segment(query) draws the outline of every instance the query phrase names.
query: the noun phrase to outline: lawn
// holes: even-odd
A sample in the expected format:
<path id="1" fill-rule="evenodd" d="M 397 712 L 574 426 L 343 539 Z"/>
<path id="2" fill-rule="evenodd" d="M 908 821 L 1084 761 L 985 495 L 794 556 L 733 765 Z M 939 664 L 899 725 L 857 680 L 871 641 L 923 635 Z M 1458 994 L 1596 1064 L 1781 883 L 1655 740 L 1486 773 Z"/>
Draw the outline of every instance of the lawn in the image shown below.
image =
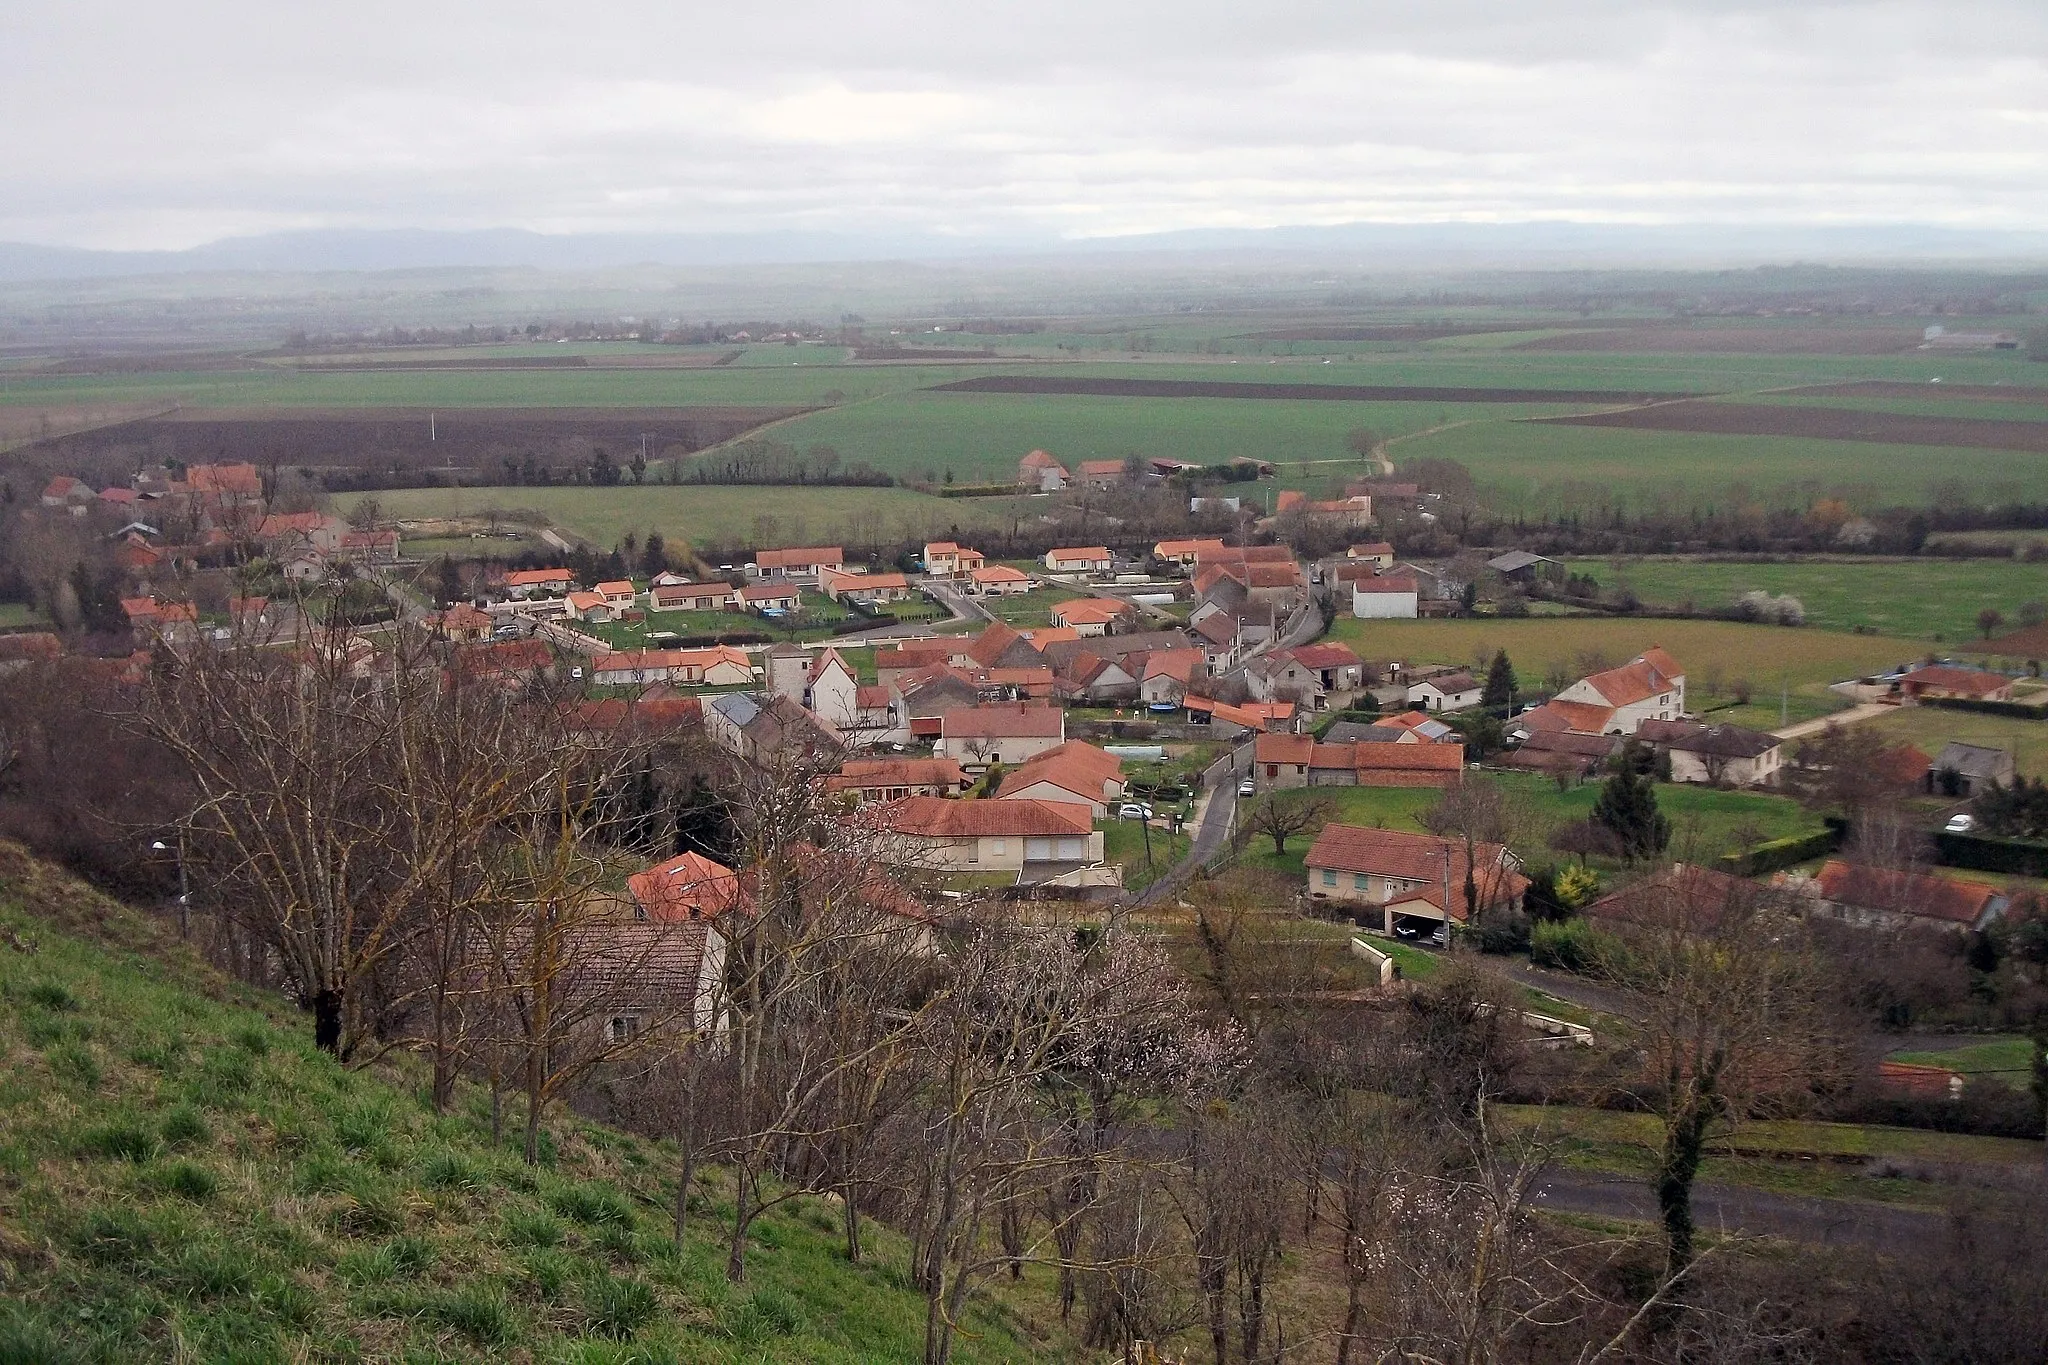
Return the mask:
<path id="1" fill-rule="evenodd" d="M 1573 572 L 1591 574 L 1605 588 L 1630 587 L 1646 602 L 1673 608 L 1689 602 L 1701 610 L 1730 606 L 1743 592 L 1758 590 L 1795 596 L 1805 607 L 1808 627 L 1848 630 L 1859 627 L 1902 638 L 1953 641 L 1966 652 L 1979 637 L 1975 617 L 1985 607 L 1999 610 L 2007 621 L 2017 623 L 2023 606 L 2048 604 L 2048 562 L 1874 558 L 1752 563 L 1682 557 L 1639 557 L 1622 559 L 1584 558 L 1567 561 Z"/>
<path id="2" fill-rule="evenodd" d="M 1039 585 L 1026 594 L 982 598 L 979 603 L 998 619 L 1019 627 L 1050 625 L 1050 611 L 1053 605 L 1092 594 L 1063 587 Z"/>
<path id="3" fill-rule="evenodd" d="M 49 621 L 30 604 L 18 602 L 0 602 L 0 628 L 46 627 Z"/>
<path id="4" fill-rule="evenodd" d="M 1714 711 L 1714 719 L 1768 729 L 1780 724 L 1779 688 L 1786 687 L 1785 716 L 1792 722 L 1824 716 L 1850 704 L 1827 690 L 1828 684 L 1912 662 L 1926 653 L 1925 643 L 1885 636 L 1858 636 L 1842 632 L 1699 620 L 1587 617 L 1528 619 L 1471 618 L 1439 621 L 1361 621 L 1346 617 L 1335 622 L 1330 638 L 1350 645 L 1368 659 L 1473 665 L 1505 647 L 1527 689 L 1537 687 L 1554 666 L 1567 678 L 1580 677 L 1594 652 L 1617 665 L 1653 645 L 1661 645 L 1687 669 L 1689 707 L 1696 712 L 1729 700 L 1725 689 L 1746 676 L 1754 686 L 1753 704 Z M 1717 695 L 1708 684 L 1718 675 L 1725 690 Z"/>
<path id="5" fill-rule="evenodd" d="M 1889 1060 L 1907 1063 L 1944 1067 L 1964 1074 L 1992 1076 L 2015 1089 L 2025 1089 L 2031 1076 L 2034 1045 L 2027 1037 L 2012 1035 L 1959 1043 L 1956 1047 L 1930 1051 L 1904 1051 L 1891 1054 Z"/>
<path id="6" fill-rule="evenodd" d="M 827 544 L 924 537 L 927 533 L 960 531 L 1003 521 L 1010 499 L 942 499 L 901 488 L 741 487 L 649 484 L 644 486 L 447 488 L 394 490 L 378 494 L 388 516 L 395 518 L 465 516 L 532 508 L 557 526 L 603 549 L 620 543 L 625 535 L 659 531 L 672 546 L 716 547 Z"/>
<path id="7" fill-rule="evenodd" d="M 1692 785 L 1658 784 L 1658 804 L 1673 826 L 1672 853 L 1692 863 L 1709 859 L 1740 844 L 1737 832 L 1752 828 L 1766 840 L 1817 831 L 1822 822 L 1789 798 L 1748 792 L 1723 791 Z M 1550 779 L 1527 773 L 1488 774 L 1527 809 L 1531 829 L 1514 850 L 1537 866 L 1557 857 L 1547 850 L 1547 836 L 1559 825 L 1588 817 L 1601 787 L 1598 782 L 1584 782 L 1562 793 Z M 1280 792 L 1282 802 L 1305 802 L 1327 797 L 1336 809 L 1332 818 L 1339 823 L 1422 833 L 1421 815 L 1439 799 L 1437 791 L 1421 788 L 1334 787 Z M 1275 855 L 1270 836 L 1254 835 L 1244 845 L 1241 863 L 1292 877 L 1303 876 L 1303 859 L 1317 831 L 1290 837 L 1285 854 Z"/>
<path id="8" fill-rule="evenodd" d="M 1148 862 L 1146 851 L 1147 832 L 1141 822 L 1134 820 L 1126 821 L 1113 818 L 1097 822 L 1096 827 L 1104 833 L 1105 861 L 1123 867 L 1125 890 L 1135 892 L 1148 887 L 1190 850 L 1191 838 L 1186 834 L 1173 834 L 1162 828 L 1150 828 L 1149 835 L 1151 856 Z"/>
<path id="9" fill-rule="evenodd" d="M 1932 706 L 1908 706 L 1859 724 L 1872 728 L 1896 743 L 1912 743 L 1932 757 L 1948 742 L 1961 742 L 2011 751 L 2018 772 L 2037 777 L 2048 777 L 2048 722 L 2023 720 Z"/>

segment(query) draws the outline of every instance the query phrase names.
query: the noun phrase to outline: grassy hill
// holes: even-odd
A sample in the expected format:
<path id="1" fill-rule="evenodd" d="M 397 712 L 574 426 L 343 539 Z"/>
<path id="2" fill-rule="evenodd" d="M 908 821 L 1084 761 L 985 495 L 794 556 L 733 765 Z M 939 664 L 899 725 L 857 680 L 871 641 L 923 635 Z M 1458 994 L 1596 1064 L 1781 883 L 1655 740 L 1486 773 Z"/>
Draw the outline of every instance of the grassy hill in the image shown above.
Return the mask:
<path id="1" fill-rule="evenodd" d="M 923 1302 L 904 1276 L 905 1244 L 879 1229 L 867 1261 L 851 1265 L 838 1247 L 836 1213 L 821 1201 L 794 1199 L 767 1217 L 744 1286 L 728 1285 L 711 1223 L 719 1214 L 716 1182 L 683 1248 L 670 1238 L 674 1162 L 661 1146 L 575 1121 L 554 1125 L 538 1169 L 492 1143 L 481 1096 L 439 1119 L 414 1094 L 403 1070 L 352 1071 L 315 1052 L 301 1019 L 282 1001 L 228 982 L 161 937 L 155 925 L 0 843 L 0 1362 L 297 1362 L 509 1360 L 582 1364 L 912 1361 L 920 1355 Z M 1000 1303 L 973 1315 L 956 1353 L 966 1363 L 1066 1359 Z"/>

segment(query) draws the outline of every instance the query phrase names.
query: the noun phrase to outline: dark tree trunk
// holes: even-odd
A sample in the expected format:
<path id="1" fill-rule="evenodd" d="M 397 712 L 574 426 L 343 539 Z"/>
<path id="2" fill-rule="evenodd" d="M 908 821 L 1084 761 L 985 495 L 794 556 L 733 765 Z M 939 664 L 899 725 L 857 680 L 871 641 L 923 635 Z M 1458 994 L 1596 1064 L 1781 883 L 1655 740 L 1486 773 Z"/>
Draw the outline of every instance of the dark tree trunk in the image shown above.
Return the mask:
<path id="1" fill-rule="evenodd" d="M 332 1055 L 339 1056 L 343 1027 L 343 992 L 333 989 L 317 991 L 312 998 L 311 1004 L 314 1020 L 316 1047 Z"/>
<path id="2" fill-rule="evenodd" d="M 1692 1187 L 1702 1161 L 1705 1138 L 1712 1114 L 1697 1107 L 1675 1117 L 1662 1151 L 1656 1177 L 1656 1192 L 1667 1239 L 1667 1273 L 1673 1276 L 1685 1270 L 1693 1261 L 1695 1225 L 1691 1204 Z"/>

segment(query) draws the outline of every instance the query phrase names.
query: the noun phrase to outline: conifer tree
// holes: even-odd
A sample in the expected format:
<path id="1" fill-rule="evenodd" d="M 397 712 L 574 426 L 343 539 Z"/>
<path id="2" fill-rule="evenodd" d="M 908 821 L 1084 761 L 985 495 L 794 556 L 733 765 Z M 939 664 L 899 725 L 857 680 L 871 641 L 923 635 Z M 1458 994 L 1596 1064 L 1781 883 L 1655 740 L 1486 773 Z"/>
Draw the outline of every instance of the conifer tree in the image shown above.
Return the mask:
<path id="1" fill-rule="evenodd" d="M 1497 650 L 1489 666 L 1482 696 L 1482 704 L 1488 708 L 1509 707 L 1514 704 L 1519 690 L 1518 680 L 1511 662 L 1505 650 Z"/>
<path id="2" fill-rule="evenodd" d="M 1592 820 L 1612 832 L 1620 845 L 1623 856 L 1632 861 L 1654 856 L 1667 848 L 1671 833 L 1670 821 L 1659 812 L 1653 780 L 1641 771 L 1638 753 L 1640 747 L 1631 740 L 1615 766 L 1615 771 L 1606 781 L 1592 811 Z"/>

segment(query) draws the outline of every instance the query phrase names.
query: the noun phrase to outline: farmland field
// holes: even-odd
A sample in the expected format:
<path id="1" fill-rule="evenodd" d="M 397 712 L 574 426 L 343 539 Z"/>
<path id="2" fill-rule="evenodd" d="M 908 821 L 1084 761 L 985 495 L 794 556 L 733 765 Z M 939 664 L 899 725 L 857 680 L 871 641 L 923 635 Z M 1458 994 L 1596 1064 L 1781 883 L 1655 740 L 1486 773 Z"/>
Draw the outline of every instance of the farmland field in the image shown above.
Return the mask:
<path id="1" fill-rule="evenodd" d="M 667 540 L 702 547 L 727 547 L 742 544 L 864 543 L 860 527 L 870 521 L 890 539 L 958 529 L 963 533 L 1004 519 L 1008 499 L 942 499 L 901 488 L 624 485 L 613 487 L 509 487 L 394 490 L 377 494 L 387 516 L 400 519 L 474 516 L 489 511 L 528 510 L 604 549 L 618 543 L 626 534 L 659 531 Z"/>
<path id="2" fill-rule="evenodd" d="M 1534 689 L 1553 666 L 1576 678 L 1593 651 L 1618 664 L 1654 644 L 1663 646 L 1688 670 L 1688 705 L 1696 712 L 1731 699 L 1711 694 L 1706 682 L 1717 665 L 1727 684 L 1745 675 L 1755 686 L 1753 704 L 1714 710 L 1714 719 L 1765 729 L 1779 725 L 1779 685 L 1787 687 L 1788 720 L 1815 719 L 1846 707 L 1847 701 L 1827 691 L 1827 684 L 1912 661 L 1927 650 L 1923 642 L 1884 636 L 1862 636 L 1830 631 L 1699 620 L 1570 617 L 1514 620 L 1372 621 L 1339 618 L 1330 636 L 1370 659 L 1471 664 L 1505 647 L 1526 687 Z"/>
<path id="3" fill-rule="evenodd" d="M 1604 588 L 1629 586 L 1646 602 L 1671 608 L 1690 602 L 1702 610 L 1732 605 L 1739 595 L 1752 589 L 1795 596 L 1805 606 L 1807 626 L 1843 630 L 1860 627 L 1911 639 L 1949 641 L 1966 654 L 1975 648 L 1978 632 L 1974 619 L 1982 608 L 1994 608 L 2015 625 L 2025 604 L 2048 604 L 2048 562 L 2027 563 L 2018 561 L 1848 558 L 1777 563 L 1753 563 L 1678 557 L 1634 557 L 1622 559 L 1582 558 L 1566 561 L 1573 572 L 1592 574 Z"/>

